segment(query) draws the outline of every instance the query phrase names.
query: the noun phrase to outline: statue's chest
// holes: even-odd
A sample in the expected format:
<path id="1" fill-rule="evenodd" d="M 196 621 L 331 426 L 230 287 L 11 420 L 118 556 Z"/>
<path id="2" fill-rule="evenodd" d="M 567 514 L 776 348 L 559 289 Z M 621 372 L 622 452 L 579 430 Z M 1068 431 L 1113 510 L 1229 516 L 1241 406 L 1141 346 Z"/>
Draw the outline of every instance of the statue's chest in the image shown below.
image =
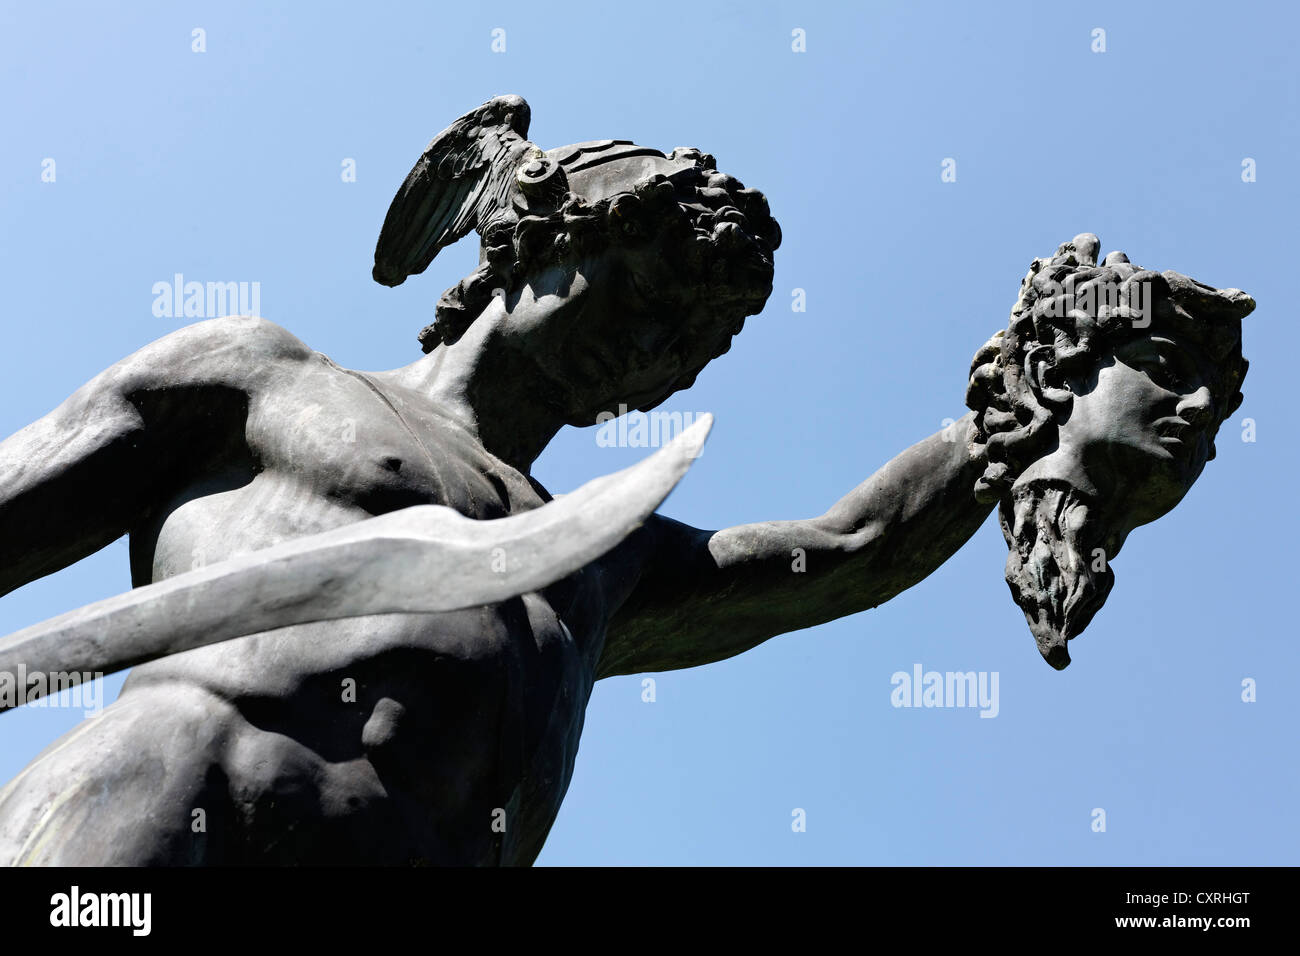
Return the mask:
<path id="1" fill-rule="evenodd" d="M 260 467 L 299 486 L 307 494 L 377 515 L 416 505 L 441 503 L 475 519 L 490 519 L 539 506 L 543 501 L 526 478 L 487 453 L 469 432 L 429 409 L 401 407 L 362 381 L 336 374 L 323 381 L 330 387 L 308 388 L 278 399 L 273 407 L 255 410 L 249 421 L 249 444 Z"/>

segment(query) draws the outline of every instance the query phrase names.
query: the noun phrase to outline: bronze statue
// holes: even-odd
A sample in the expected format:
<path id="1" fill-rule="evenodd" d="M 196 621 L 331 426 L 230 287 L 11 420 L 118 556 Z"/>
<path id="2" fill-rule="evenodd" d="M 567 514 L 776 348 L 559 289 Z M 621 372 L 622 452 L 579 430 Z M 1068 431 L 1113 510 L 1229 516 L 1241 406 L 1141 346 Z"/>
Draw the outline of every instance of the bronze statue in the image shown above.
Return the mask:
<path id="1" fill-rule="evenodd" d="M 1214 431 L 1240 398 L 1240 320 L 1254 304 L 1244 294 L 1139 271 L 1113 255 L 1096 267 L 1095 237 L 1082 236 L 1034 268 L 1006 331 L 976 355 L 964 420 L 908 448 L 816 518 L 705 531 L 651 514 L 697 453 L 705 423 L 636 468 L 555 500 L 530 475 L 530 466 L 561 425 L 588 425 L 619 406 L 647 410 L 689 385 L 768 299 L 780 231 L 762 194 L 717 171 L 710 155 L 607 140 L 543 151 L 527 141 L 528 105 L 504 95 L 465 115 L 432 141 L 392 204 L 375 253 L 374 278 L 391 286 L 424 269 L 440 249 L 474 230 L 482 237 L 479 268 L 442 296 L 415 363 L 377 374 L 344 369 L 276 325 L 250 316 L 202 321 L 153 343 L 90 381 L 55 411 L 0 444 L 0 594 L 66 565 L 129 532 L 134 591 L 0 640 L 0 668 L 135 668 L 115 704 L 50 747 L 0 793 L 0 862 L 38 864 L 215 864 L 226 863 L 529 864 L 538 854 L 568 786 L 592 683 L 603 677 L 694 666 L 734 656 L 777 635 L 874 607 L 928 576 L 974 533 L 997 503 L 1013 550 L 1007 576 L 1047 659 L 1056 666 L 1105 596 L 1110 578 L 1079 571 L 1094 542 L 1112 557 L 1128 532 L 1174 506 L 1211 455 Z M 1053 307 L 1087 281 L 1130 284 L 1097 308 Z M 790 572 L 795 549 L 805 556 L 807 573 Z"/>

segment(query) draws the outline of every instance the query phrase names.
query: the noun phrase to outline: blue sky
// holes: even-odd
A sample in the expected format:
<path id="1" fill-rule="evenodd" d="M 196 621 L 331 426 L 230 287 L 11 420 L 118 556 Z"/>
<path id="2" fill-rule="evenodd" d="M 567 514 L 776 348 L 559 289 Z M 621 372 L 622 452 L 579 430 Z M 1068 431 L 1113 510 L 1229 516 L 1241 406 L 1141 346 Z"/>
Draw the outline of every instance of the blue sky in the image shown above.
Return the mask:
<path id="1" fill-rule="evenodd" d="M 573 783 L 539 864 L 1294 864 L 1300 856 L 1295 752 L 1300 664 L 1291 586 L 1297 441 L 1290 397 L 1298 342 L 1292 300 L 1297 153 L 1296 12 L 1280 4 L 736 3 L 370 4 L 4 4 L 0 9 L 0 277 L 8 294 L 0 368 L 0 434 L 36 420 L 101 369 L 185 322 L 153 315 L 152 285 L 172 278 L 259 282 L 261 313 L 350 368 L 390 368 L 412 361 L 438 295 L 473 266 L 477 249 L 467 240 L 397 290 L 369 279 L 374 242 L 391 196 L 430 136 L 493 94 L 520 93 L 533 107 L 531 138 L 544 147 L 606 137 L 713 152 L 721 169 L 764 191 L 784 231 L 772 297 L 726 355 L 662 408 L 717 415 L 709 447 L 663 511 L 701 528 L 817 515 L 901 449 L 959 416 L 970 356 L 1004 320 L 1029 261 L 1084 230 L 1143 265 L 1249 291 L 1260 305 L 1245 324 L 1246 402 L 1220 432 L 1218 456 L 1177 511 L 1128 539 L 1111 596 L 1059 674 L 1044 664 L 1001 578 L 1006 549 L 992 519 L 944 568 L 882 608 L 776 639 L 732 661 L 656 676 L 656 701 L 643 703 L 640 677 L 604 680 L 593 693 Z M 126 547 L 123 542 L 0 599 L 0 634 L 128 588 Z M 999 674 L 1000 713 L 891 707 L 891 674 L 915 666 Z M 598 447 L 594 430 L 565 430 L 537 464 L 540 481 L 559 492 L 638 460 L 647 450 Z M 80 717 L 79 711 L 26 708 L 0 716 L 0 778 L 7 780 Z M 956 160 L 957 182 L 940 182 L 944 159 Z M 1258 682 L 1257 702 L 1240 700 L 1245 678 Z M 1257 182 L 1242 182 L 1243 159 L 1255 159 Z M 1093 832 L 1093 808 L 1106 809 L 1106 832 Z M 791 830 L 794 808 L 806 811 L 806 833 Z M 806 31 L 806 53 L 792 51 L 792 30 Z M 505 29 L 505 53 L 491 51 L 493 29 Z M 1094 28 L 1106 30 L 1106 52 L 1092 52 Z M 193 29 L 205 30 L 206 53 L 192 52 Z M 806 312 L 791 311 L 793 289 L 805 290 Z M 356 182 L 341 180 L 343 160 L 356 160 Z M 1254 419 L 1256 441 L 1241 441 L 1243 418 Z M 44 159 L 55 160 L 56 181 L 41 182 Z"/>

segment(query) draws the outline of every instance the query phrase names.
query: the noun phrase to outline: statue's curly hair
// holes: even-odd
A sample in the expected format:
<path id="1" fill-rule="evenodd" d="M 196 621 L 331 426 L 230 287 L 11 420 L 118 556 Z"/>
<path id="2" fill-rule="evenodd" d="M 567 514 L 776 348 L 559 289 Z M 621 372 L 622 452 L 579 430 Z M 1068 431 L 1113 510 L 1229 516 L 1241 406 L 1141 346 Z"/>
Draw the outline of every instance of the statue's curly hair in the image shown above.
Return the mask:
<path id="1" fill-rule="evenodd" d="M 573 260 L 572 256 L 618 244 L 659 243 L 681 281 L 681 290 L 701 299 L 732 336 L 740 331 L 745 317 L 761 311 L 771 291 L 774 252 L 782 237 L 763 194 L 716 170 L 713 157 L 693 149 L 678 148 L 668 158 L 693 160 L 695 164 L 668 175 L 654 174 L 615 195 L 591 203 L 570 191 L 550 213 L 508 218 L 485 230 L 479 266 L 473 273 L 443 293 L 437 305 L 435 321 L 418 336 L 425 352 L 458 340 L 496 295 L 507 295 L 537 267 Z M 731 337 L 724 336 L 712 359 L 728 350 Z M 668 300 L 675 298 L 672 290 L 656 290 Z"/>
<path id="2" fill-rule="evenodd" d="M 1073 375 L 1086 373 L 1108 351 L 1129 340 L 1153 334 L 1160 329 L 1175 330 L 1203 348 L 1219 372 L 1211 388 L 1218 417 L 1211 431 L 1210 457 L 1214 456 L 1213 433 L 1242 403 L 1240 388 L 1249 364 L 1241 355 L 1241 320 L 1255 308 L 1254 299 L 1237 289 L 1218 290 L 1171 270 L 1159 273 L 1134 266 L 1123 252 L 1112 252 L 1098 265 L 1099 239 L 1086 232 L 1059 246 L 1054 256 L 1033 259 L 1007 325 L 978 351 L 972 363 L 965 404 L 976 413 L 968 441 L 973 455 L 986 463 L 974 489 L 977 500 L 988 503 L 1003 498 L 1019 475 L 1054 443 L 1062 412 L 1041 402 L 1031 382 L 1031 372 L 1058 389 Z M 1072 307 L 1082 301 L 1086 308 Z"/>

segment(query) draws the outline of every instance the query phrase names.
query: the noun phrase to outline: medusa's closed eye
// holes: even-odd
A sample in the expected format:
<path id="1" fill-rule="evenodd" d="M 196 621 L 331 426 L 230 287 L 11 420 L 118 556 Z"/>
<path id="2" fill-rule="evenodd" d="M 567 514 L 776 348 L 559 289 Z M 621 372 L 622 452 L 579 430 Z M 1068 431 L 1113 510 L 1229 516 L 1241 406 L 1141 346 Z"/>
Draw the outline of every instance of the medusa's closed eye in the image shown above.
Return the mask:
<path id="1" fill-rule="evenodd" d="M 1202 385 L 1202 378 L 1196 362 L 1186 349 L 1173 341 L 1163 337 L 1154 336 L 1142 338 L 1126 343 L 1116 350 L 1116 356 L 1129 365 L 1145 373 L 1155 385 L 1173 393 L 1183 395 L 1193 392 Z"/>

